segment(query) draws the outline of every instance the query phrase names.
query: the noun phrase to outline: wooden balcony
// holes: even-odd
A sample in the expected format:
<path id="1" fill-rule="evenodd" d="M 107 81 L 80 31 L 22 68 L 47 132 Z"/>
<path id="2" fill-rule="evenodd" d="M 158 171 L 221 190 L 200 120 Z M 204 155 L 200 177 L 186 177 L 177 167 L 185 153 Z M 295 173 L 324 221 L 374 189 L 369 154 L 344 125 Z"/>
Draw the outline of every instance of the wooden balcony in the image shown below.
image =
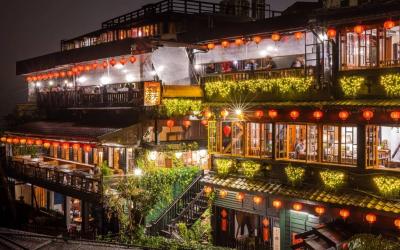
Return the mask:
<path id="1" fill-rule="evenodd" d="M 132 107 L 139 106 L 143 104 L 143 96 L 140 90 L 129 91 L 110 93 L 100 93 L 96 94 L 90 93 L 82 93 L 78 91 L 71 91 L 49 92 L 37 92 L 37 103 L 38 107 L 45 108 L 68 108 L 101 107 Z"/>
<path id="2" fill-rule="evenodd" d="M 75 169 L 74 170 L 63 168 L 55 163 L 54 161 L 50 161 L 41 163 L 29 160 L 13 159 L 8 161 L 7 168 L 7 175 L 16 179 L 25 181 L 38 186 L 66 195 L 85 200 L 97 201 L 101 198 L 102 190 L 102 183 L 101 178 L 82 170 Z"/>

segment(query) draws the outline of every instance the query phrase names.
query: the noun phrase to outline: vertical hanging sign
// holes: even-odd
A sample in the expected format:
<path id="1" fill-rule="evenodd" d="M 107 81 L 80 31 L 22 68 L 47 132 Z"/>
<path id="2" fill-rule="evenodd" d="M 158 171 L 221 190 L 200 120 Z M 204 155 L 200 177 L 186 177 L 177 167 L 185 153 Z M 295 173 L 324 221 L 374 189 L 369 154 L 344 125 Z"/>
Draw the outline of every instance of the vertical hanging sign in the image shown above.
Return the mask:
<path id="1" fill-rule="evenodd" d="M 273 227 L 273 250 L 280 250 L 280 228 L 278 227 Z"/>
<path id="2" fill-rule="evenodd" d="M 144 106 L 152 106 L 159 105 L 161 101 L 161 86 L 160 82 L 144 82 Z"/>

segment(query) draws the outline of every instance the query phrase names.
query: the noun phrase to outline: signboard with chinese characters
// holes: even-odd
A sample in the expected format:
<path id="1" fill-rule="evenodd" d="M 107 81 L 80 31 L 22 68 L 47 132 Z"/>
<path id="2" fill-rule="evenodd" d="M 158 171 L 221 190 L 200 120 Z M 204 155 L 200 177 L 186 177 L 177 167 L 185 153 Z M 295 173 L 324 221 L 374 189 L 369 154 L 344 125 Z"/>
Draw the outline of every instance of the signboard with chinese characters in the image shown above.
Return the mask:
<path id="1" fill-rule="evenodd" d="M 273 227 L 273 250 L 280 250 L 280 228 L 278 227 Z"/>
<path id="2" fill-rule="evenodd" d="M 144 85 L 144 106 L 152 106 L 159 105 L 161 101 L 161 86 L 160 82 L 145 82 Z"/>

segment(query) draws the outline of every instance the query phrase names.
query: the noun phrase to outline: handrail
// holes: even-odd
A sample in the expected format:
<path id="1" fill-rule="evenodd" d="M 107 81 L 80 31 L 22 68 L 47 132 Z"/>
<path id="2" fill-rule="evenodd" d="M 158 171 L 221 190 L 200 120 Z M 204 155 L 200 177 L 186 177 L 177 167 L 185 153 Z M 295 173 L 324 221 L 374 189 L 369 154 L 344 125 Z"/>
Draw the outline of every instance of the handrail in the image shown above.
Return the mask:
<path id="1" fill-rule="evenodd" d="M 190 197 L 186 197 L 195 194 L 196 194 L 201 191 L 201 188 L 199 187 L 200 181 L 204 175 L 204 170 L 199 171 L 199 172 L 197 176 L 187 188 L 165 209 L 163 213 L 159 215 L 159 217 L 155 220 L 147 227 L 149 231 L 149 233 L 153 235 L 157 233 L 158 231 L 163 230 L 167 223 L 171 221 L 176 217 L 178 216 L 178 214 L 176 214 L 178 208 L 179 204 L 182 200 L 188 200 L 184 198 L 192 198 Z M 175 212 L 175 213 L 174 217 L 170 215 Z M 164 220 L 169 219 L 168 222 Z"/>

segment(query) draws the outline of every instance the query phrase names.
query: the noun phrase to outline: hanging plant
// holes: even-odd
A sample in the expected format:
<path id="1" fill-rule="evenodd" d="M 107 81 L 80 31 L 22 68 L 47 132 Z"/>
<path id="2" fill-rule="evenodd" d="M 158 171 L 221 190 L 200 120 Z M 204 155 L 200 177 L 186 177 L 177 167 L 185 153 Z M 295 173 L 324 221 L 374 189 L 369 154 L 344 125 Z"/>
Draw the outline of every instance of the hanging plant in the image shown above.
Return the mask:
<path id="1" fill-rule="evenodd" d="M 264 79 L 257 79 L 234 81 L 223 81 L 207 82 L 205 85 L 205 91 L 207 96 L 211 98 L 211 97 L 218 96 L 225 98 L 233 94 L 238 93 L 242 93 L 246 91 L 253 94 L 260 93 L 271 93 L 275 90 L 281 94 L 286 94 L 290 92 L 299 93 L 305 93 L 311 86 L 314 80 L 312 77 L 280 77 L 282 78 Z"/>
<path id="2" fill-rule="evenodd" d="M 326 171 L 321 171 L 320 174 L 321 179 L 325 187 L 326 188 L 330 190 L 337 190 L 341 188 L 345 185 L 345 173 L 340 171 L 330 170 L 324 170 Z"/>
<path id="3" fill-rule="evenodd" d="M 343 92 L 346 97 L 354 97 L 358 95 L 360 90 L 362 86 L 365 82 L 365 78 L 363 77 L 355 76 L 351 76 L 349 77 L 342 77 L 339 82 Z"/>
<path id="4" fill-rule="evenodd" d="M 385 197 L 395 197 L 395 198 L 400 196 L 400 178 L 396 177 L 386 176 L 377 176 L 379 177 L 374 177 L 373 180 L 380 194 L 384 196 Z"/>
<path id="5" fill-rule="evenodd" d="M 292 186 L 296 186 L 302 183 L 304 179 L 305 175 L 305 169 L 301 167 L 295 167 L 290 164 L 285 168 L 285 172 L 287 176 L 288 181 Z"/>
<path id="6" fill-rule="evenodd" d="M 228 159 L 217 159 L 215 160 L 216 170 L 218 175 L 225 176 L 234 171 L 234 163 L 232 160 Z"/>
<path id="7" fill-rule="evenodd" d="M 381 76 L 380 81 L 380 83 L 384 88 L 386 92 L 389 96 L 400 96 L 400 74 L 389 74 Z"/>
<path id="8" fill-rule="evenodd" d="M 169 99 L 163 99 L 163 103 L 164 109 L 163 107 L 162 111 L 165 115 L 169 117 L 178 116 L 184 116 L 194 112 L 200 112 L 202 109 L 202 102 L 199 100 L 186 99 L 178 98 L 171 98 Z"/>
<path id="9" fill-rule="evenodd" d="M 253 161 L 245 161 L 241 162 L 242 171 L 243 175 L 249 178 L 253 178 L 260 172 L 261 168 L 261 164 Z"/>

